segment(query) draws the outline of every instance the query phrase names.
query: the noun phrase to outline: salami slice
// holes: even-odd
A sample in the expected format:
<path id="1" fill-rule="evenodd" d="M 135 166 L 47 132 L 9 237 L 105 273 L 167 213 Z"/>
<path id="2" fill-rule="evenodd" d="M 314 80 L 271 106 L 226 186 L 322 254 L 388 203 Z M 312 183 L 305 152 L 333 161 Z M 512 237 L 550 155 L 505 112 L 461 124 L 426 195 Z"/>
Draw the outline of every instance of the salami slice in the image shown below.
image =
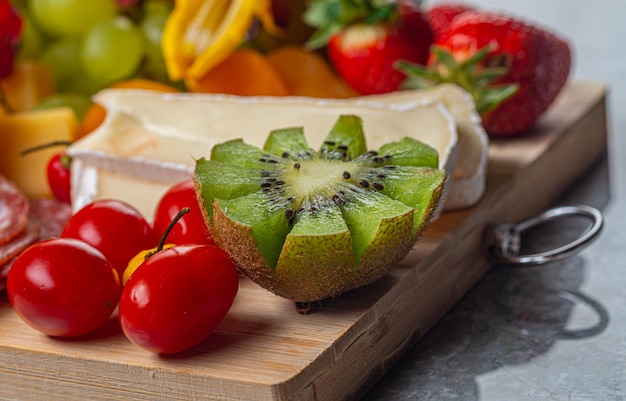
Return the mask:
<path id="1" fill-rule="evenodd" d="M 23 231 L 13 238 L 10 242 L 0 245 L 0 293 L 4 290 L 6 283 L 6 279 L 9 273 L 9 271 L 13 262 L 21 252 L 39 240 L 40 231 L 36 224 L 29 223 Z"/>
<path id="2" fill-rule="evenodd" d="M 7 278 L 8 274 L 12 264 L 15 259 L 14 257 L 12 260 L 2 266 L 0 266 L 0 280 L 3 280 Z"/>
<path id="3" fill-rule="evenodd" d="M 0 292 L 2 292 L 5 288 L 6 290 L 6 280 L 8 276 L 11 266 L 16 258 L 13 258 L 7 263 L 1 266 L 0 267 Z"/>
<path id="4" fill-rule="evenodd" d="M 0 293 L 4 289 L 6 278 L 13 262 L 18 255 L 29 246 L 35 242 L 60 236 L 65 225 L 71 216 L 71 208 L 69 204 L 53 199 L 42 198 L 29 200 L 27 223 L 23 230 L 15 235 L 7 242 L 0 245 Z"/>
<path id="5" fill-rule="evenodd" d="M 64 202 L 59 201 L 55 199 L 42 198 L 40 199 L 34 199 L 30 200 L 30 214 L 29 218 L 39 226 L 40 232 L 40 240 L 43 240 L 60 236 L 65 226 L 72 215 L 71 206 Z"/>
<path id="6" fill-rule="evenodd" d="M 28 220 L 29 208 L 29 202 L 26 196 L 10 181 L 5 177 L 0 174 L 0 245 L 7 243 L 25 229 Z"/>
<path id="7" fill-rule="evenodd" d="M 17 256 L 25 249 L 32 244 L 38 241 L 40 237 L 40 231 L 38 225 L 32 222 L 29 222 L 24 230 L 12 239 L 10 242 L 0 245 L 0 266 L 3 266 Z"/>

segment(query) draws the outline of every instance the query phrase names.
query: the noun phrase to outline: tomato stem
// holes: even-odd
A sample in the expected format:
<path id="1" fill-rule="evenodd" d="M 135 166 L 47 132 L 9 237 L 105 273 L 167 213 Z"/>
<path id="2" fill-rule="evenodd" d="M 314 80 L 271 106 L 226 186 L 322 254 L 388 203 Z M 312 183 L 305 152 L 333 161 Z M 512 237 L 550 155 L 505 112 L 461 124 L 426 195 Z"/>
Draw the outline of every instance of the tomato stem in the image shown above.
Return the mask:
<path id="1" fill-rule="evenodd" d="M 153 254 L 162 250 L 165 244 L 167 237 L 175 225 L 185 214 L 190 212 L 190 207 L 183 207 L 172 220 L 166 228 L 161 238 L 156 250 L 152 253 L 146 255 L 146 259 Z"/>
<path id="2" fill-rule="evenodd" d="M 22 150 L 20 154 L 23 156 L 33 152 L 49 148 L 55 146 L 68 146 L 72 144 L 72 142 L 71 141 L 63 140 L 55 140 L 57 141 L 53 141 L 46 143 L 38 145 Z"/>

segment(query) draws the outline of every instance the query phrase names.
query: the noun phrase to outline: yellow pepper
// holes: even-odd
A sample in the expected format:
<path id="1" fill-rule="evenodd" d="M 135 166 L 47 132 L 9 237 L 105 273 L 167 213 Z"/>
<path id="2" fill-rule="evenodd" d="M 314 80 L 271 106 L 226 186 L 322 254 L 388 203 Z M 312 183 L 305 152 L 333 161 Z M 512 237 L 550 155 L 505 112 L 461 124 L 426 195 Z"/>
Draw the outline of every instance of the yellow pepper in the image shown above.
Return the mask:
<path id="1" fill-rule="evenodd" d="M 230 55 L 243 41 L 255 18 L 258 18 L 268 31 L 280 34 L 281 30 L 274 24 L 271 7 L 271 0 L 177 0 L 163 30 L 162 48 L 169 77 L 175 82 L 184 79 L 199 80 L 210 70 Z"/>

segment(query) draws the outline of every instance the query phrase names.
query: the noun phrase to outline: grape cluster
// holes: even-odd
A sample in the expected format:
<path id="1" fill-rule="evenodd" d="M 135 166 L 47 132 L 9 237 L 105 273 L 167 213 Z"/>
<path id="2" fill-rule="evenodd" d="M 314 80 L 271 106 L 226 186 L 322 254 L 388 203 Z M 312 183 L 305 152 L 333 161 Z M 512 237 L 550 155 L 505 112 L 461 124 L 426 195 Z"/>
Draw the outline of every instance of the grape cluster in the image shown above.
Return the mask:
<path id="1" fill-rule="evenodd" d="M 20 9 L 24 23 L 18 56 L 22 59 L 38 60 L 52 66 L 58 95 L 66 99 L 72 95 L 88 96 L 118 81 L 138 77 L 169 83 L 160 44 L 163 27 L 173 7 L 173 0 L 11 0 Z"/>

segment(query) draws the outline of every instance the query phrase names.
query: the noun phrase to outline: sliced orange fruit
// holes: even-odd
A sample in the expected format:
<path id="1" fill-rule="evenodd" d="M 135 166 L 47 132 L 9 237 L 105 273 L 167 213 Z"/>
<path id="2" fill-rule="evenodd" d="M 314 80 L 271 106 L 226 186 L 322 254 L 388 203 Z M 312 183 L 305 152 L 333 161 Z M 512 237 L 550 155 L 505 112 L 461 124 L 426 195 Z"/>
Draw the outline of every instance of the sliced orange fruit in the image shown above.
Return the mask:
<path id="1" fill-rule="evenodd" d="M 260 52 L 250 48 L 240 48 L 233 53 L 207 73 L 199 80 L 186 80 L 187 88 L 193 92 L 229 94 L 243 96 L 285 96 L 290 94 L 287 86 L 280 75 Z"/>
<path id="2" fill-rule="evenodd" d="M 128 80 L 120 81 L 115 83 L 110 86 L 112 88 L 140 89 L 151 90 L 161 92 L 166 92 L 170 93 L 179 92 L 179 90 L 174 87 L 161 82 L 149 79 L 139 78 L 133 78 Z"/>
<path id="3" fill-rule="evenodd" d="M 287 86 L 289 91 L 292 95 L 322 98 L 346 98 L 356 96 L 356 92 L 349 87 L 346 82 L 336 74 L 328 62 L 319 53 L 307 50 L 300 46 L 290 45 L 280 47 L 268 53 L 267 60 L 279 74 Z"/>
<path id="4" fill-rule="evenodd" d="M 94 103 L 90 107 L 85 114 L 81 123 L 77 139 L 82 137 L 88 134 L 94 130 L 103 122 L 106 115 L 106 111 L 103 107 L 98 104 Z"/>

